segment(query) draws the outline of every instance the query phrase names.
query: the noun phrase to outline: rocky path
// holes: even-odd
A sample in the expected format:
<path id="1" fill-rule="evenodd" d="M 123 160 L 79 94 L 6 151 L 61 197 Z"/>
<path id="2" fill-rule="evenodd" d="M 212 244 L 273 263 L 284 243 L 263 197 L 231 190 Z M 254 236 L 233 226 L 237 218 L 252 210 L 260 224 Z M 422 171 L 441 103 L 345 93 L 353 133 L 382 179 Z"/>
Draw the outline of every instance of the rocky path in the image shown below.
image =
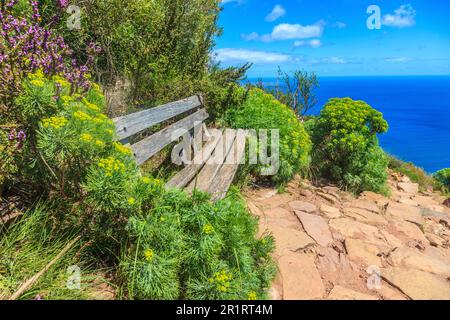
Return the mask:
<path id="1" fill-rule="evenodd" d="M 274 256 L 278 263 L 279 273 L 270 293 L 272 299 L 359 299 L 450 299 L 450 209 L 443 204 L 445 199 L 436 194 L 419 192 L 417 184 L 411 183 L 407 177 L 392 174 L 389 181 L 392 192 L 390 199 L 367 191 L 357 198 L 334 187 L 317 188 L 306 182 L 297 180 L 290 183 L 286 193 L 279 194 L 273 189 L 253 189 L 246 192 L 247 204 L 252 213 L 260 218 L 260 233 L 272 232 L 277 246 Z"/>

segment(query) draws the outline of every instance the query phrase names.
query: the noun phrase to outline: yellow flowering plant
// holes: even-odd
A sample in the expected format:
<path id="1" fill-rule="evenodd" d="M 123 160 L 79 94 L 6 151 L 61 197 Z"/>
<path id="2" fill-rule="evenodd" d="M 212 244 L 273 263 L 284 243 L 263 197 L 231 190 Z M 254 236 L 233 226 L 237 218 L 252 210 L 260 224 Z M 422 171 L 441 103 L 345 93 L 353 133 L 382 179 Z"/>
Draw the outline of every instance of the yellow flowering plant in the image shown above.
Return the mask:
<path id="1" fill-rule="evenodd" d="M 379 146 L 377 134 L 385 133 L 388 129 L 388 125 L 382 114 L 363 101 L 356 101 L 349 98 L 333 98 L 328 101 L 318 117 L 307 121 L 307 125 L 314 143 L 313 161 L 315 169 L 322 176 L 335 182 L 340 186 L 356 193 L 364 191 L 372 191 L 382 193 L 388 193 L 386 184 L 388 160 L 387 156 Z"/>
<path id="2" fill-rule="evenodd" d="M 227 198 L 216 203 L 210 203 L 208 195 L 196 192 L 191 196 L 179 190 L 166 190 L 162 188 L 148 202 L 153 204 L 146 208 L 138 215 L 132 215 L 129 219 L 127 227 L 130 236 L 131 248 L 121 260 L 121 269 L 126 281 L 124 289 L 130 298 L 147 299 L 229 300 L 236 299 L 264 299 L 268 288 L 276 272 L 276 268 L 270 256 L 274 246 L 273 238 L 265 233 L 259 240 L 255 237 L 258 221 L 248 213 L 243 200 L 234 188 Z M 157 184 L 157 180 L 146 181 L 150 178 L 140 178 L 141 183 Z"/>

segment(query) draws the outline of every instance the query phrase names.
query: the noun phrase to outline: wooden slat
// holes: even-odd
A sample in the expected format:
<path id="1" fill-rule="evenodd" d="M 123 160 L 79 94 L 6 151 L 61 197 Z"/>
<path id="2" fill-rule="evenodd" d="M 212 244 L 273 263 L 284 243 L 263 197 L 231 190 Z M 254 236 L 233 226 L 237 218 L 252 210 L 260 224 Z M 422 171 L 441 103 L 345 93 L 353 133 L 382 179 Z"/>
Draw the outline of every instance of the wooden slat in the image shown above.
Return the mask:
<path id="1" fill-rule="evenodd" d="M 180 129 L 190 130 L 199 122 L 203 121 L 209 117 L 205 109 L 201 109 L 189 116 L 184 118 L 181 120 L 146 138 L 132 145 L 131 147 L 134 153 L 137 164 L 140 165 L 161 150 L 167 145 L 181 137 L 184 133 L 179 133 Z"/>
<path id="2" fill-rule="evenodd" d="M 237 133 L 235 142 L 226 159 L 224 163 L 215 177 L 208 190 L 211 195 L 211 201 L 217 201 L 225 197 L 237 171 L 240 163 L 244 156 L 245 155 L 246 131 L 239 129 Z"/>
<path id="3" fill-rule="evenodd" d="M 202 100 L 200 96 L 193 96 L 188 98 L 138 112 L 113 119 L 117 129 L 118 140 L 122 140 L 131 136 L 141 131 L 193 109 L 202 105 Z"/>
<path id="4" fill-rule="evenodd" d="M 206 143 L 204 147 L 202 148 L 200 153 L 195 156 L 191 164 L 187 165 L 184 169 L 180 171 L 166 184 L 166 188 L 182 188 L 186 186 L 191 181 L 204 165 L 209 158 L 216 147 L 222 136 L 222 131 L 217 131 L 219 134 Z"/>
<path id="5" fill-rule="evenodd" d="M 194 180 L 190 183 L 186 189 L 187 192 L 190 193 L 195 189 L 206 192 L 209 188 L 212 182 L 226 158 L 232 146 L 233 146 L 236 135 L 236 131 L 231 129 L 227 129 L 222 136 L 218 143 L 213 156 L 209 158 L 207 162 L 203 167 Z M 224 148 L 221 150 L 217 148 Z"/>

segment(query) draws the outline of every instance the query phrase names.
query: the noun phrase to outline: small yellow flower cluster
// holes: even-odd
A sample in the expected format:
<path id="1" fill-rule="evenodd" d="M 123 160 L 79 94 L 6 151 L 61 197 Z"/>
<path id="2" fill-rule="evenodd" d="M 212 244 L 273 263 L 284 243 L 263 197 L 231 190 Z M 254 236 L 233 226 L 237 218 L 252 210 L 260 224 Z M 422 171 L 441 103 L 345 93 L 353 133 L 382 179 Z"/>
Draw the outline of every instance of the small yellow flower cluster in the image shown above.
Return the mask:
<path id="1" fill-rule="evenodd" d="M 29 75 L 29 78 L 32 79 L 43 79 L 45 77 L 44 74 L 43 70 L 41 68 L 37 70 L 33 73 Z"/>
<path id="2" fill-rule="evenodd" d="M 230 282 L 232 278 L 231 274 L 227 274 L 225 270 L 222 270 L 222 271 L 215 273 L 214 277 L 209 279 L 210 284 L 211 283 L 215 283 L 218 290 L 222 292 L 226 292 L 230 286 Z"/>
<path id="3" fill-rule="evenodd" d="M 49 118 L 43 119 L 43 126 L 47 128 L 48 127 L 52 127 L 56 129 L 58 129 L 66 125 L 68 121 L 65 117 L 59 116 L 54 116 Z"/>
<path id="4" fill-rule="evenodd" d="M 213 233 L 214 232 L 214 228 L 210 223 L 206 223 L 208 224 L 204 225 L 203 229 L 203 233 L 207 234 L 208 235 Z"/>
<path id="5" fill-rule="evenodd" d="M 130 206 L 131 204 L 131 206 L 135 204 L 136 202 L 135 198 L 131 197 L 127 199 L 127 201 Z"/>
<path id="6" fill-rule="evenodd" d="M 84 112 L 82 111 L 77 111 L 72 115 L 76 118 L 82 121 L 87 121 L 92 119 L 93 118 Z"/>
<path id="7" fill-rule="evenodd" d="M 250 291 L 248 295 L 248 300 L 257 300 L 257 296 L 256 292 L 252 291 Z"/>
<path id="8" fill-rule="evenodd" d="M 92 103 L 91 103 L 85 99 L 83 99 L 83 103 L 90 109 L 96 112 L 100 112 L 100 108 L 96 105 Z"/>
<path id="9" fill-rule="evenodd" d="M 36 80 L 32 80 L 29 82 L 33 85 L 37 87 L 43 87 L 44 85 L 44 81 L 35 79 Z"/>
<path id="10" fill-rule="evenodd" d="M 91 134 L 87 133 L 84 133 L 80 135 L 80 140 L 84 142 L 90 142 L 94 140 L 93 136 Z M 104 147 L 105 145 L 106 144 L 102 141 L 98 139 L 97 139 L 94 141 L 95 145 L 96 145 L 100 147 Z"/>
<path id="11" fill-rule="evenodd" d="M 98 139 L 96 139 L 95 144 L 99 147 L 104 147 L 105 145 L 106 144 L 102 141 Z"/>
<path id="12" fill-rule="evenodd" d="M 64 106 L 68 106 L 69 102 L 75 101 L 73 100 L 75 99 L 71 96 L 63 95 L 62 97 L 61 95 L 61 99 L 62 101 Z"/>
<path id="13" fill-rule="evenodd" d="M 91 142 L 93 139 L 92 135 L 87 133 L 84 133 L 80 135 L 80 140 L 84 142 Z"/>
<path id="14" fill-rule="evenodd" d="M 101 90 L 100 86 L 96 83 L 92 83 L 91 86 L 95 91 L 100 92 L 101 92 Z"/>
<path id="15" fill-rule="evenodd" d="M 150 178 L 146 177 L 142 177 L 141 181 L 145 184 L 150 184 L 151 180 Z"/>
<path id="16" fill-rule="evenodd" d="M 124 173 L 125 171 L 125 166 L 121 161 L 116 159 L 112 157 L 107 157 L 109 158 L 104 158 L 99 160 L 98 165 L 99 167 L 104 169 L 105 170 L 105 174 L 108 178 L 112 176 L 114 172 L 120 172 Z"/>
<path id="17" fill-rule="evenodd" d="M 131 156 L 132 154 L 132 150 L 130 148 L 123 145 L 119 142 L 114 142 L 114 146 L 115 148 L 118 152 L 128 156 Z"/>
<path id="18" fill-rule="evenodd" d="M 55 82 L 56 83 L 60 85 L 62 87 L 70 87 L 70 83 L 66 80 L 63 78 L 59 76 L 54 76 L 53 78 Z"/>
<path id="19" fill-rule="evenodd" d="M 146 262 L 150 262 L 152 261 L 154 257 L 154 253 L 152 249 L 150 248 L 149 248 L 145 250 L 144 254 L 145 258 L 148 261 Z"/>

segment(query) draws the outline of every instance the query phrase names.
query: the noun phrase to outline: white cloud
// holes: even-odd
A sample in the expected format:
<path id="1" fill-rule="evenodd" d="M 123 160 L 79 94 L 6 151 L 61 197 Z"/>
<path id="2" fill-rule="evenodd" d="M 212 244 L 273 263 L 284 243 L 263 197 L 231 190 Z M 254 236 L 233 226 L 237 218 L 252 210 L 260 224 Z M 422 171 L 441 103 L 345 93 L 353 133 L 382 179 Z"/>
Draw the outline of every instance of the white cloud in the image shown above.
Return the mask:
<path id="1" fill-rule="evenodd" d="M 288 55 L 279 53 L 262 51 L 256 51 L 245 49 L 223 48 L 215 51 L 216 59 L 222 62 L 251 62 L 256 64 L 259 63 L 280 63 L 288 61 L 292 58 Z"/>
<path id="2" fill-rule="evenodd" d="M 286 14 L 286 10 L 280 5 L 276 5 L 271 12 L 271 13 L 268 14 L 265 19 L 267 21 L 272 22 L 276 20 L 281 17 L 282 17 Z"/>
<path id="3" fill-rule="evenodd" d="M 320 37 L 323 32 L 323 25 L 322 22 L 311 25 L 303 26 L 299 24 L 287 24 L 287 23 L 276 25 L 271 34 L 271 40 L 284 40 L 299 39 L 303 39 L 315 37 Z"/>
<path id="4" fill-rule="evenodd" d="M 325 57 L 327 58 L 315 59 L 308 61 L 312 64 L 346 64 L 347 62 L 345 59 L 337 57 Z"/>
<path id="5" fill-rule="evenodd" d="M 260 37 L 258 33 L 254 32 L 253 32 L 249 34 L 242 34 L 241 37 L 243 40 L 249 41 L 258 40 Z"/>
<path id="6" fill-rule="evenodd" d="M 383 16 L 382 23 L 383 25 L 401 28 L 414 26 L 416 23 L 415 19 L 416 15 L 416 12 L 410 4 L 404 4 L 394 11 L 394 14 L 387 14 Z"/>
<path id="7" fill-rule="evenodd" d="M 335 23 L 335 26 L 340 29 L 346 28 L 347 26 L 347 24 L 342 22 L 339 22 L 339 21 Z"/>
<path id="8" fill-rule="evenodd" d="M 299 24 L 289 24 L 285 23 L 275 26 L 270 34 L 260 35 L 255 32 L 245 35 L 241 35 L 243 39 L 256 40 L 260 40 L 265 42 L 285 40 L 292 40 L 314 38 L 321 37 L 323 33 L 324 25 L 324 21 L 320 21 L 312 25 L 303 26 Z"/>
<path id="9" fill-rule="evenodd" d="M 385 61 L 388 62 L 397 63 L 408 62 L 413 60 L 412 58 L 404 57 L 395 57 L 393 58 L 386 58 Z"/>
<path id="10" fill-rule="evenodd" d="M 311 39 L 313 40 L 306 41 L 302 40 L 298 40 L 294 42 L 294 47 L 296 47 L 309 46 L 313 48 L 317 48 L 323 45 L 320 39 Z"/>
<path id="11" fill-rule="evenodd" d="M 240 4 L 244 2 L 246 0 L 221 0 L 221 4 L 226 5 L 224 4 L 235 2 L 238 4 Z"/>

